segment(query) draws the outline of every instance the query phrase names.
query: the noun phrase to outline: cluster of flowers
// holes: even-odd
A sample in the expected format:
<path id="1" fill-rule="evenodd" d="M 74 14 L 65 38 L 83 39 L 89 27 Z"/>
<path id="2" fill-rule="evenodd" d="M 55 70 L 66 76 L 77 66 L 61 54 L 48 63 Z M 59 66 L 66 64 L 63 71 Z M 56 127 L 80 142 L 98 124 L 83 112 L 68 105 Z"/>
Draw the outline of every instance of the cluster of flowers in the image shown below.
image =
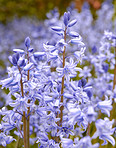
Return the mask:
<path id="1" fill-rule="evenodd" d="M 105 31 L 100 44 L 96 43 L 97 37 L 89 37 L 88 35 L 91 30 L 89 27 L 93 21 L 89 10 L 86 7 L 76 18 L 77 11 L 70 8 L 69 11 L 64 13 L 60 20 L 59 15 L 57 11 L 54 11 L 54 17 L 51 13 L 47 14 L 50 19 L 45 21 L 45 25 L 48 26 L 48 32 L 47 30 L 43 33 L 40 28 L 39 33 L 32 32 L 36 39 L 41 31 L 44 37 L 46 32 L 46 38 L 40 41 L 41 46 L 41 50 L 38 51 L 31 47 L 31 41 L 28 36 L 25 40 L 25 45 L 24 49 L 13 49 L 14 54 L 8 57 L 13 67 L 8 67 L 8 78 L 0 81 L 2 88 L 8 88 L 9 90 L 5 106 L 0 111 L 0 115 L 3 117 L 0 125 L 0 145 L 5 146 L 16 139 L 9 135 L 13 129 L 14 134 L 23 139 L 24 139 L 24 147 L 29 148 L 27 137 L 33 134 L 33 138 L 29 138 L 29 143 L 33 145 L 38 142 L 38 147 L 43 148 L 61 148 L 59 147 L 78 148 L 84 147 L 89 148 L 98 148 L 101 144 L 97 141 L 94 145 L 92 141 L 98 137 L 104 141 L 102 145 L 106 145 L 108 140 L 114 147 L 115 143 L 115 139 L 111 136 L 115 133 L 115 122 L 113 112 L 110 116 L 110 112 L 114 109 L 116 94 L 116 73 L 116 36 L 111 32 Z M 81 33 L 77 33 L 78 29 L 76 26 L 77 21 L 85 17 L 88 13 L 88 18 L 86 22 L 80 21 L 80 26 L 86 30 L 85 40 L 79 34 L 84 34 L 84 30 L 80 29 Z M 104 15 L 103 11 L 98 12 L 99 17 L 93 30 L 92 35 L 94 36 L 98 27 L 101 33 L 102 32 L 98 25 Z M 104 12 L 110 8 L 106 5 L 103 5 Z M 104 25 L 105 29 L 108 29 L 112 27 L 110 21 L 110 27 Z M 106 21 L 111 19 L 112 11 L 111 11 L 110 15 Z M 91 128 L 97 129 L 92 134 Z M 102 36 L 98 31 L 98 38 Z M 89 51 L 90 47 L 92 50 L 92 55 Z M 50 42 L 47 38 L 51 38 Z M 89 46 L 86 48 L 86 43 Z M 52 31 L 49 31 L 51 27 Z M 10 109 L 7 108 L 8 105 Z"/>
<path id="2" fill-rule="evenodd" d="M 55 8 L 54 10 L 50 11 L 47 15 L 47 19 L 43 21 L 39 21 L 36 19 L 23 18 L 21 19 L 15 18 L 13 21 L 9 22 L 5 25 L 4 25 L 0 23 L 0 61 L 2 61 L 0 67 L 0 78 L 1 78 L 5 75 L 6 71 L 7 70 L 3 69 L 9 65 L 8 61 L 7 56 L 8 55 L 12 53 L 12 49 L 16 47 L 24 48 L 24 44 L 23 43 L 26 36 L 30 36 L 33 42 L 33 46 L 36 51 L 36 49 L 40 51 L 42 50 L 43 43 L 47 42 L 47 41 L 51 42 L 55 44 L 57 39 L 56 34 L 55 36 L 53 32 L 51 32 L 51 27 L 61 23 L 62 19 L 62 16 L 60 20 L 59 17 L 60 15 L 57 9 Z M 73 30 L 78 32 L 83 38 L 83 40 L 87 48 L 90 49 L 94 47 L 95 46 L 99 48 L 100 46 L 99 41 L 101 38 L 103 34 L 104 30 L 108 30 L 112 31 L 113 29 L 113 25 L 115 28 L 116 21 L 112 23 L 112 17 L 114 13 L 113 5 L 112 4 L 112 0 L 107 0 L 107 2 L 104 2 L 100 10 L 97 11 L 97 16 L 98 16 L 96 20 L 94 20 L 88 5 L 89 4 L 85 3 L 81 12 L 78 12 L 77 9 L 74 9 L 74 4 L 71 5 L 67 10 L 71 12 L 73 18 L 78 20 L 78 24 L 73 27 Z M 74 50 L 77 48 L 75 47 L 72 49 Z M 71 48 L 67 49 L 70 50 L 70 49 Z"/>

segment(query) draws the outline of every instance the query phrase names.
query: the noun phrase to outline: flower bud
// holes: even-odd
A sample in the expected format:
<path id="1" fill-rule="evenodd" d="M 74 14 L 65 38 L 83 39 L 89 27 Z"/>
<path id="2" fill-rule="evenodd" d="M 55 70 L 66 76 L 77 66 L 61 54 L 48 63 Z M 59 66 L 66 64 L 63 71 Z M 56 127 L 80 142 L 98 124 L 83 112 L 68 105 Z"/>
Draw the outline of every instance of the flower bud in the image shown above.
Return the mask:
<path id="1" fill-rule="evenodd" d="M 29 37 L 28 36 L 25 40 L 25 45 L 28 49 L 30 46 L 31 41 Z"/>

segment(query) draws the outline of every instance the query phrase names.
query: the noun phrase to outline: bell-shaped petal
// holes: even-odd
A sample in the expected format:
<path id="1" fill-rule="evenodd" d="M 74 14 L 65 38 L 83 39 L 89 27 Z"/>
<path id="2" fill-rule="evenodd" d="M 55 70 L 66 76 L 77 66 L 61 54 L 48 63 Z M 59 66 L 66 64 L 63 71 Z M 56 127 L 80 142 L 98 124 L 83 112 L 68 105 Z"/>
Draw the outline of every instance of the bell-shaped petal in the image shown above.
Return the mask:
<path id="1" fill-rule="evenodd" d="M 31 69 L 33 65 L 33 63 L 30 63 L 28 64 L 24 67 L 25 72 L 26 71 L 27 71 Z"/>
<path id="2" fill-rule="evenodd" d="M 33 54 L 35 58 L 40 57 L 45 55 L 45 52 L 36 52 Z"/>
<path id="3" fill-rule="evenodd" d="M 63 148 L 72 148 L 73 146 L 73 140 L 71 139 L 65 138 L 61 138 L 61 141 Z"/>
<path id="4" fill-rule="evenodd" d="M 76 38 L 74 39 L 72 39 L 71 38 L 70 43 L 75 44 L 82 45 L 80 46 L 85 46 L 85 45 L 80 39 Z"/>
<path id="5" fill-rule="evenodd" d="M 44 100 L 46 103 L 54 101 L 53 100 L 53 98 L 49 96 L 44 96 Z"/>
<path id="6" fill-rule="evenodd" d="M 33 48 L 29 48 L 28 51 L 29 52 L 33 52 L 34 49 Z"/>
<path id="7" fill-rule="evenodd" d="M 25 60 L 26 59 L 20 58 L 18 62 L 18 65 L 19 67 L 24 66 L 26 65 Z"/>
<path id="8" fill-rule="evenodd" d="M 25 40 L 25 45 L 28 49 L 30 46 L 31 41 L 29 37 L 28 36 Z"/>
<path id="9" fill-rule="evenodd" d="M 24 50 L 20 49 L 13 49 L 13 52 L 23 54 L 25 53 Z"/>
<path id="10" fill-rule="evenodd" d="M 109 101 L 106 95 L 105 98 L 106 96 L 106 100 L 98 102 L 97 105 L 97 109 L 98 107 L 101 111 L 102 112 L 107 114 L 109 118 L 110 114 L 111 109 L 112 111 L 112 100 L 110 98 Z"/>
<path id="11" fill-rule="evenodd" d="M 11 77 L 3 80 L 2 79 L 0 83 L 3 87 L 7 87 L 6 86 L 13 82 L 14 79 L 15 78 Z"/>
<path id="12" fill-rule="evenodd" d="M 63 17 L 65 26 L 69 25 L 68 24 L 69 19 L 68 18 L 68 14 L 69 13 L 65 12 Z"/>
<path id="13" fill-rule="evenodd" d="M 63 96 L 68 99 L 73 99 L 74 96 L 73 95 L 68 93 L 64 93 Z"/>
<path id="14" fill-rule="evenodd" d="M 72 37 L 79 37 L 80 36 L 77 32 L 73 31 L 71 31 L 70 33 L 69 31 L 69 36 Z"/>
<path id="15" fill-rule="evenodd" d="M 77 20 L 75 19 L 71 21 L 68 25 L 68 27 L 70 27 L 74 26 L 77 22 Z"/>
<path id="16" fill-rule="evenodd" d="M 62 27 L 56 26 L 52 27 L 51 29 L 58 32 L 63 31 Z"/>
<path id="17" fill-rule="evenodd" d="M 109 135 L 105 134 L 107 135 L 103 135 L 99 138 L 105 141 L 103 142 L 105 143 L 100 144 L 103 145 L 107 145 L 107 140 L 114 146 L 115 145 L 115 141 L 113 137 Z"/>

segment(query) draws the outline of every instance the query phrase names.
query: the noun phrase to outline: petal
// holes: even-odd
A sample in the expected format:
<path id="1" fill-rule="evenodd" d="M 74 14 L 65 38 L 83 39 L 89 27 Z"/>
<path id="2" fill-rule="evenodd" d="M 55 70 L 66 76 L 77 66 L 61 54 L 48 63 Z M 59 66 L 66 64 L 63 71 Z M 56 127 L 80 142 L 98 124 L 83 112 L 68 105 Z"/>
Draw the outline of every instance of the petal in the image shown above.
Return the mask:
<path id="1" fill-rule="evenodd" d="M 73 95 L 72 94 L 64 93 L 63 96 L 68 99 L 73 99 Z"/>
<path id="2" fill-rule="evenodd" d="M 112 136 L 108 135 L 107 134 L 107 139 L 114 147 L 115 143 L 115 140 Z"/>
<path id="3" fill-rule="evenodd" d="M 51 28 L 52 30 L 57 31 L 59 31 L 57 32 L 64 30 L 62 28 L 58 26 L 55 26 Z"/>
<path id="4" fill-rule="evenodd" d="M 70 43 L 75 44 L 82 45 L 80 46 L 85 46 L 85 44 L 79 40 L 77 39 L 72 39 L 71 38 Z"/>
<path id="5" fill-rule="evenodd" d="M 30 63 L 28 64 L 24 67 L 25 72 L 26 71 L 27 71 L 31 69 L 33 65 L 33 63 Z"/>
<path id="6" fill-rule="evenodd" d="M 13 52 L 17 53 L 24 54 L 24 50 L 20 49 L 13 49 Z"/>
<path id="7" fill-rule="evenodd" d="M 48 96 L 44 96 L 44 99 L 46 103 L 54 101 L 53 100 L 53 98 Z"/>
<path id="8" fill-rule="evenodd" d="M 74 26 L 77 22 L 77 20 L 75 19 L 71 21 L 68 25 L 68 27 L 70 27 Z"/>
<path id="9" fill-rule="evenodd" d="M 79 37 L 79 34 L 77 32 L 71 31 L 70 33 L 69 31 L 69 36 L 74 37 Z"/>
<path id="10" fill-rule="evenodd" d="M 45 54 L 45 52 L 36 52 L 32 55 L 34 55 L 34 57 L 38 57 L 46 55 Z"/>
<path id="11" fill-rule="evenodd" d="M 11 77 L 4 80 L 1 80 L 1 85 L 5 86 L 13 82 L 13 77 Z"/>

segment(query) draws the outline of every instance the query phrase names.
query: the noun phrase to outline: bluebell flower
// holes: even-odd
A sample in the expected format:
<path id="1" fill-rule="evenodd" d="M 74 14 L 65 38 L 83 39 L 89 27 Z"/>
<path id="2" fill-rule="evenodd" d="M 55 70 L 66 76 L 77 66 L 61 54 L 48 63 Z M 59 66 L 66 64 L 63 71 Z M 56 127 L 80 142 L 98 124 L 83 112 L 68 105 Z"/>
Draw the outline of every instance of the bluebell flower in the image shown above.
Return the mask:
<path id="1" fill-rule="evenodd" d="M 51 139 L 50 141 L 47 136 L 47 135 L 43 133 L 39 133 L 37 142 L 35 142 L 39 144 L 37 145 L 41 145 L 38 147 L 42 148 L 46 148 L 44 147 L 49 148 L 60 148 L 58 143 L 55 143 L 55 141 Z"/>
<path id="2" fill-rule="evenodd" d="M 95 54 L 97 51 L 97 47 L 94 45 L 91 50 L 92 50 L 92 54 Z"/>
<path id="3" fill-rule="evenodd" d="M 68 27 L 70 27 L 74 26 L 77 22 L 77 20 L 76 19 L 72 20 L 72 21 L 68 23 Z"/>
<path id="4" fill-rule="evenodd" d="M 11 63 L 15 66 L 16 66 L 19 59 L 19 53 L 15 53 L 15 54 L 12 55 L 14 56 L 9 56 L 9 59 Z"/>
<path id="5" fill-rule="evenodd" d="M 75 100 L 76 100 L 81 103 L 85 103 L 89 102 L 92 96 L 92 91 L 91 93 L 92 86 L 88 84 L 86 84 L 86 79 L 82 78 L 83 79 L 78 81 L 80 82 L 77 83 L 73 81 L 71 81 L 70 85 L 72 89 L 70 93 L 70 99 L 71 97 L 72 95 L 73 97 L 72 98 Z M 65 92 L 64 95 L 66 96 L 67 95 L 67 98 L 68 96 Z"/>
<path id="6" fill-rule="evenodd" d="M 6 87 L 13 82 L 14 79 L 15 78 L 11 77 L 4 80 L 1 80 L 0 85 L 1 83 L 2 87 Z"/>
<path id="7" fill-rule="evenodd" d="M 88 105 L 86 114 L 87 116 L 88 122 L 91 123 L 91 122 L 96 120 L 97 113 L 94 111 L 94 107 L 93 106 L 89 106 Z"/>
<path id="8" fill-rule="evenodd" d="M 10 143 L 14 140 L 16 141 L 16 139 L 15 139 L 11 136 L 5 135 L 5 134 L 1 132 L 0 135 L 0 145 L 4 146 L 5 148 L 6 146 L 6 145 Z"/>
<path id="9" fill-rule="evenodd" d="M 13 56 L 9 56 L 9 59 L 12 65 L 13 64 L 15 66 L 20 66 L 18 67 L 25 66 L 26 65 L 25 60 L 24 58 L 20 56 L 19 52 L 15 53 Z"/>
<path id="10" fill-rule="evenodd" d="M 71 37 L 75 37 L 82 38 L 78 36 L 80 36 L 77 32 L 73 31 L 70 31 L 68 35 Z"/>
<path id="11" fill-rule="evenodd" d="M 75 125 L 77 123 L 81 128 L 82 126 L 84 127 L 82 128 L 86 130 L 88 122 L 87 124 L 87 120 L 86 122 L 85 118 L 86 120 L 85 116 L 86 117 L 82 112 L 80 108 L 71 108 L 73 107 L 69 108 L 68 119 L 69 126 L 70 125 Z"/>
<path id="12" fill-rule="evenodd" d="M 102 64 L 102 67 L 105 73 L 107 72 L 109 68 L 109 64 L 105 63 L 107 64 Z"/>
<path id="13" fill-rule="evenodd" d="M 47 128 L 46 131 L 49 132 L 50 132 L 52 137 L 58 136 L 57 135 L 57 124 L 55 122 L 54 124 L 52 123 L 48 126 L 45 127 Z"/>
<path id="14" fill-rule="evenodd" d="M 20 57 L 18 61 L 18 66 L 21 67 L 25 66 L 26 65 L 25 60 L 23 57 Z"/>
<path id="15" fill-rule="evenodd" d="M 104 33 L 104 38 L 105 36 L 108 40 L 112 40 L 113 33 L 105 30 Z"/>
<path id="16" fill-rule="evenodd" d="M 91 68 L 90 70 L 88 66 L 84 66 L 82 71 L 79 73 L 79 77 L 84 77 L 85 78 L 93 76 L 91 74 Z"/>
<path id="17" fill-rule="evenodd" d="M 70 40 L 69 43 L 76 44 L 81 46 L 84 47 L 86 45 L 82 42 L 82 38 L 80 36 L 78 37 L 77 37 L 73 39 Z"/>
<path id="18" fill-rule="evenodd" d="M 22 49 L 13 49 L 13 52 L 21 54 L 24 54 L 26 52 Z"/>
<path id="19" fill-rule="evenodd" d="M 30 63 L 26 65 L 25 64 L 24 71 L 26 71 L 30 70 L 33 66 L 35 64 L 32 63 Z"/>
<path id="20" fill-rule="evenodd" d="M 51 29 L 58 32 L 63 31 L 62 27 L 56 26 L 52 27 Z"/>
<path id="21" fill-rule="evenodd" d="M 45 55 L 45 52 L 36 52 L 33 54 L 35 58 L 40 57 Z"/>
<path id="22" fill-rule="evenodd" d="M 103 101 L 99 101 L 96 106 L 97 108 L 101 110 L 101 112 L 107 114 L 109 118 L 110 116 L 110 112 L 112 109 L 112 99 L 108 99 L 107 95 L 106 97 L 105 95 L 105 100 Z"/>
<path id="23" fill-rule="evenodd" d="M 69 19 L 68 14 L 69 13 L 65 12 L 63 17 L 65 26 L 69 25 L 68 24 Z"/>
<path id="24" fill-rule="evenodd" d="M 15 110 L 17 110 L 21 111 L 21 112 L 29 110 L 27 108 L 27 107 L 31 107 L 31 104 L 28 103 L 28 98 L 25 97 L 25 98 L 19 95 L 20 94 L 16 94 L 14 95 L 17 96 L 17 99 L 13 101 L 15 102 L 10 102 L 9 104 L 10 106 L 15 108 Z"/>
<path id="25" fill-rule="evenodd" d="M 97 143 L 93 145 L 92 145 L 91 141 L 92 139 L 88 136 L 86 136 L 80 139 L 80 140 L 76 142 L 73 148 L 99 148 L 99 143 Z"/>
<path id="26" fill-rule="evenodd" d="M 48 146 L 47 148 L 60 148 L 59 144 L 55 142 L 55 141 L 51 139 L 50 141 L 49 139 Z"/>
<path id="27" fill-rule="evenodd" d="M 83 60 L 85 50 L 86 48 L 84 46 L 83 49 L 82 47 L 80 51 L 76 51 L 75 50 L 74 55 L 77 59 L 77 61 L 82 63 L 82 58 Z"/>
<path id="28" fill-rule="evenodd" d="M 73 140 L 71 139 L 65 138 L 61 138 L 62 147 L 64 148 L 68 148 L 66 147 L 71 148 L 73 147 Z"/>
<path id="29" fill-rule="evenodd" d="M 86 85 L 87 81 L 86 79 L 82 78 L 82 79 L 78 81 L 78 87 L 84 87 Z"/>
<path id="30" fill-rule="evenodd" d="M 63 124 L 65 125 L 61 125 L 63 126 L 58 128 L 59 130 L 57 134 L 57 136 L 64 137 L 69 137 L 69 135 L 74 135 L 73 131 L 72 133 L 73 128 L 74 127 L 67 124 Z"/>
<path id="31" fill-rule="evenodd" d="M 25 40 L 25 45 L 28 49 L 30 46 L 31 41 L 29 37 L 28 36 Z"/>
<path id="32" fill-rule="evenodd" d="M 92 137 L 94 139 L 98 137 L 99 135 L 99 138 L 103 140 L 105 142 L 101 145 L 106 145 L 108 140 L 113 146 L 115 145 L 115 141 L 113 137 L 110 135 L 113 135 L 115 128 L 112 128 L 112 126 L 114 122 L 114 120 L 110 121 L 109 120 L 106 116 L 103 121 L 103 119 L 98 119 L 95 124 L 96 124 L 97 131 L 96 131 Z"/>
<path id="33" fill-rule="evenodd" d="M 47 134 L 45 133 L 39 133 L 38 136 L 38 140 L 35 142 L 37 143 L 41 142 L 39 143 L 46 145 L 49 139 L 48 138 Z"/>
<path id="34" fill-rule="evenodd" d="M 63 40 L 65 39 L 60 39 L 62 40 L 59 40 L 55 46 L 59 53 L 62 53 L 64 49 L 64 46 L 67 46 L 67 43 Z"/>
<path id="35" fill-rule="evenodd" d="M 59 107 L 60 109 L 60 100 L 56 99 L 54 99 L 52 103 L 51 101 L 48 105 L 47 110 L 51 111 L 55 113 L 57 115 L 58 112 L 60 112 Z"/>
<path id="36" fill-rule="evenodd" d="M 56 70 L 60 73 L 59 76 L 62 77 L 65 75 L 67 82 L 71 79 L 69 78 L 75 77 L 77 75 L 77 71 L 81 71 L 81 68 L 77 67 L 77 63 L 74 63 L 73 59 L 71 57 L 68 63 L 67 61 L 64 67 L 65 68 L 61 68 L 57 67 Z"/>

